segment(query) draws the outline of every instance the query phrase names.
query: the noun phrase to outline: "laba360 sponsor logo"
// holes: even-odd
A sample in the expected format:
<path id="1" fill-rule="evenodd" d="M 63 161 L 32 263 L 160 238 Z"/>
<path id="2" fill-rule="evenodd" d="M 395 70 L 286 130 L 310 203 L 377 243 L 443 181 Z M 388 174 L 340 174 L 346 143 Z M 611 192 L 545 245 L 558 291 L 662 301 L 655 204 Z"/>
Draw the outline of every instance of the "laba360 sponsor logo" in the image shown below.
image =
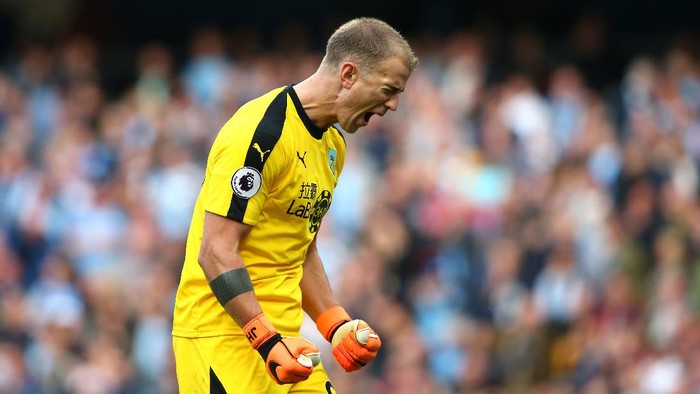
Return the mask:
<path id="1" fill-rule="evenodd" d="M 300 218 L 309 220 L 309 228 L 310 232 L 315 233 L 320 226 L 321 220 L 328 210 L 332 201 L 332 195 L 330 191 L 324 190 L 318 193 L 318 186 L 314 183 L 303 182 L 300 188 L 300 192 L 298 197 L 291 201 L 286 211 L 287 215 L 292 215 Z"/>

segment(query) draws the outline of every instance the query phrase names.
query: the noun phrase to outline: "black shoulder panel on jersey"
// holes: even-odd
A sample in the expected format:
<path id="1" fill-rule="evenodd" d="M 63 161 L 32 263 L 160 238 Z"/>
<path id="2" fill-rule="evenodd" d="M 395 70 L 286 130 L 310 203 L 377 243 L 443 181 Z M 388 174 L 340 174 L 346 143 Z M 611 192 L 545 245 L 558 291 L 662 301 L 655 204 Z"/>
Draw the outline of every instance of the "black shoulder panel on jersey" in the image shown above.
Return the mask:
<path id="1" fill-rule="evenodd" d="M 245 160 L 245 166 L 254 168 L 262 175 L 264 165 L 279 139 L 280 138 L 286 117 L 287 95 L 283 89 L 271 102 L 256 129 L 251 140 L 250 145 Z M 243 198 L 233 193 L 227 216 L 232 219 L 242 222 L 248 203 L 248 199 Z"/>

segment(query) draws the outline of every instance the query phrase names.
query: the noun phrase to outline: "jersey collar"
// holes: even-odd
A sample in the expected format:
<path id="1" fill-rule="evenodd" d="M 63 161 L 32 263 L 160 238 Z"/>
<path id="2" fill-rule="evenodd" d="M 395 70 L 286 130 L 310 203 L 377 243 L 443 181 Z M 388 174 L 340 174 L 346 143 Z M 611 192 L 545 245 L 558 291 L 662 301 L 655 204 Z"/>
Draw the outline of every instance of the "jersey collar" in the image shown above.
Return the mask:
<path id="1" fill-rule="evenodd" d="M 313 123 L 307 114 L 302 105 L 292 85 L 288 85 L 285 90 L 289 95 L 293 102 L 299 116 L 301 120 L 309 132 L 313 137 L 317 139 L 322 139 L 323 135 L 326 130 L 318 127 Z"/>

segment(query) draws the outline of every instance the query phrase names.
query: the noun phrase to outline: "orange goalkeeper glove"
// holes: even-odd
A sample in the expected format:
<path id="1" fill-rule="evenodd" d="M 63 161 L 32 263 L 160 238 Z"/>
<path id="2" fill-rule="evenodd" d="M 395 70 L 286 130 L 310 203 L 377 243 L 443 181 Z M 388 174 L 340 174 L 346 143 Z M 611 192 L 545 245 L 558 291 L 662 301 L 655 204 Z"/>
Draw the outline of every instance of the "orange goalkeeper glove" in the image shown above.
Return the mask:
<path id="1" fill-rule="evenodd" d="M 243 332 L 253 348 L 259 352 L 266 364 L 266 370 L 277 384 L 295 383 L 306 380 L 312 372 L 314 366 L 320 362 L 320 353 L 315 345 L 303 338 L 297 337 L 282 337 L 275 329 L 267 318 L 261 313 L 246 324 L 243 328 Z"/>
<path id="2" fill-rule="evenodd" d="M 374 330 L 372 330 L 366 322 L 358 319 L 352 320 L 349 316 L 345 309 L 340 306 L 335 306 L 319 315 L 316 321 L 317 328 L 320 332 L 332 345 L 332 353 L 340 365 L 348 372 L 357 370 L 364 366 L 375 358 L 381 345 L 381 340 Z"/>

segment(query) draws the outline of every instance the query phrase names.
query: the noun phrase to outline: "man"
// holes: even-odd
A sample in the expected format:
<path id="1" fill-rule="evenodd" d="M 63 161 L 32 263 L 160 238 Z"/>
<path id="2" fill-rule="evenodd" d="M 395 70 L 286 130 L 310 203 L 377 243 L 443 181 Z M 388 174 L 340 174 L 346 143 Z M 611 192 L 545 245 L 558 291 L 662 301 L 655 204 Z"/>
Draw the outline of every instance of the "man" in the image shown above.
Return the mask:
<path id="1" fill-rule="evenodd" d="M 350 134 L 367 124 L 371 117 L 397 110 L 399 97 L 418 62 L 406 40 L 388 24 L 374 18 L 358 18 L 343 24 L 329 39 L 324 57 L 317 71 L 299 84 L 276 89 L 242 106 L 224 126 L 217 137 L 209 154 L 205 177 L 195 208 L 188 237 L 185 261 L 175 303 L 173 341 L 180 392 L 192 393 L 330 393 L 332 387 L 321 364 L 314 365 L 318 360 L 318 348 L 299 336 L 304 311 L 314 320 L 319 330 L 332 344 L 334 357 L 347 372 L 359 369 L 375 357 L 381 344 L 379 337 L 364 321 L 352 319 L 334 297 L 316 247 L 316 236 L 323 217 L 332 202 L 333 191 L 344 164 L 346 144 L 335 124 Z"/>

